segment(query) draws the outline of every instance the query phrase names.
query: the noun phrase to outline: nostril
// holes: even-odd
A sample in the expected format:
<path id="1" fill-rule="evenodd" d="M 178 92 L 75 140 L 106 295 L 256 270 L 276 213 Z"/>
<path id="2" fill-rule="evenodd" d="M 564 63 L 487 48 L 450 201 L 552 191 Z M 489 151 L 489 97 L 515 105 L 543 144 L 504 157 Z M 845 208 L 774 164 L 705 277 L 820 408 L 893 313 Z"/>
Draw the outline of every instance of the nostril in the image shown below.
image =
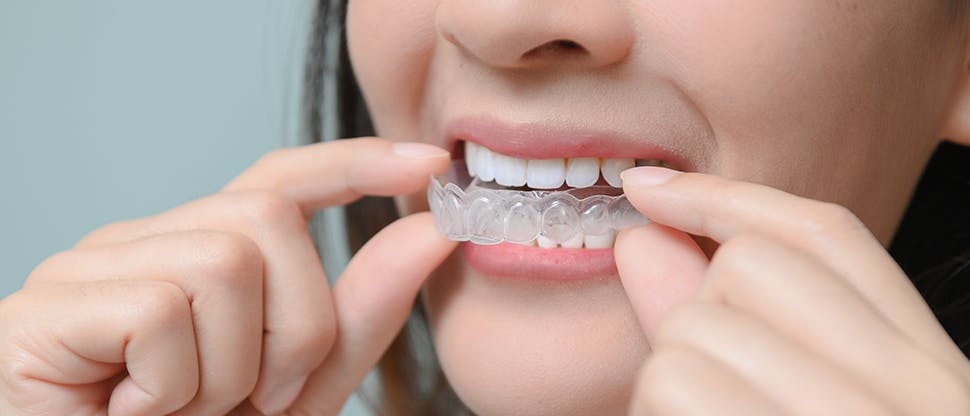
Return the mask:
<path id="1" fill-rule="evenodd" d="M 550 46 L 557 49 L 570 50 L 586 50 L 582 46 L 575 42 L 570 40 L 561 39 L 550 42 Z"/>
<path id="2" fill-rule="evenodd" d="M 557 39 L 543 44 L 534 48 L 523 54 L 523 58 L 527 59 L 549 54 L 554 55 L 589 54 L 589 53 L 583 46 L 576 42 L 566 39 Z"/>

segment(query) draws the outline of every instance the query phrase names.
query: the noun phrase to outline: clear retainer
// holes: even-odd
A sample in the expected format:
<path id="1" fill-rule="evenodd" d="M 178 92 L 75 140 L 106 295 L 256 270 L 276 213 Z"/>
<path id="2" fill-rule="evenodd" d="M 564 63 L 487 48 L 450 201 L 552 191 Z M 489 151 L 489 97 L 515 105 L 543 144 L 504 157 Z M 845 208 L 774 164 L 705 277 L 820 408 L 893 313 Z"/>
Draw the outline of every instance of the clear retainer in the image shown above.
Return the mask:
<path id="1" fill-rule="evenodd" d="M 628 202 L 620 189 L 607 186 L 596 186 L 563 190 L 526 190 L 501 187 L 490 182 L 484 183 L 477 178 L 470 178 L 462 159 L 452 163 L 449 171 L 438 177 L 432 177 L 428 189 L 428 201 L 437 229 L 449 239 L 457 241 L 470 241 L 477 244 L 497 244 L 502 242 L 527 243 L 542 235 L 556 243 L 566 242 L 580 232 L 588 236 L 599 236 L 627 228 L 648 223 L 647 219 Z"/>

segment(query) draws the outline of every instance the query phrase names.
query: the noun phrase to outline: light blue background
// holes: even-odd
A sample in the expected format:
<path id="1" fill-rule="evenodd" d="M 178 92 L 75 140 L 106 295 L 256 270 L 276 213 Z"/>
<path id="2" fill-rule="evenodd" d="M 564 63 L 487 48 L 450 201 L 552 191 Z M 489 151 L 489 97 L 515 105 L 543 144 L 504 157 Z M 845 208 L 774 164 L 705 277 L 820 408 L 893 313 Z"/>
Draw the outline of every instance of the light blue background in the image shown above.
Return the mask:
<path id="1" fill-rule="evenodd" d="M 303 62 L 313 1 L 252 1 L 0 0 L 0 196 L 0 299 L 18 289 L 31 270 L 46 257 L 70 247 L 87 232 L 109 222 L 154 214 L 216 190 L 269 149 L 298 143 L 298 107 L 300 100 Z M 343 414 L 361 414 L 358 402 L 352 402 Z"/>
<path id="2" fill-rule="evenodd" d="M 267 150 L 296 142 L 300 80 L 312 1 L 258 1 L 0 0 L 0 202 L 0 298 L 19 288 L 32 268 L 51 254 L 68 248 L 87 232 L 109 222 L 153 214 L 214 191 Z"/>

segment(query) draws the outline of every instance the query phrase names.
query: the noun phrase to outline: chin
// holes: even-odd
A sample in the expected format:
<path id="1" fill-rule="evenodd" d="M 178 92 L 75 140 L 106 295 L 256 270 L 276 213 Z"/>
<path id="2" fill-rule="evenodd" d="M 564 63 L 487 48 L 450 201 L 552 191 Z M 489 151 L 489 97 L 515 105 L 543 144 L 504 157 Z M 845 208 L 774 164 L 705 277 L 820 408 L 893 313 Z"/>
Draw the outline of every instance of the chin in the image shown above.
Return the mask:
<path id="1" fill-rule="evenodd" d="M 466 406 L 477 415 L 625 415 L 638 371 L 650 350 L 639 326 L 618 278 L 614 276 L 565 283 L 523 279 L 508 279 L 485 275 L 467 267 L 457 252 L 446 266 L 428 280 L 423 297 L 439 362 L 451 386 Z"/>

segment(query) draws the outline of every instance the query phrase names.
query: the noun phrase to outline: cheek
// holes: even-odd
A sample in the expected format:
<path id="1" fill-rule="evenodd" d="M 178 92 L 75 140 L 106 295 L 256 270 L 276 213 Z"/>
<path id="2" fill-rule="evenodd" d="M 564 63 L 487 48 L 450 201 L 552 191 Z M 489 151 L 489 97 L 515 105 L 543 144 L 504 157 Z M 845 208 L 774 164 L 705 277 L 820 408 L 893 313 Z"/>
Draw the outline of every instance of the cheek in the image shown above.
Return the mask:
<path id="1" fill-rule="evenodd" d="M 656 49 L 666 52 L 660 62 L 639 62 L 640 66 L 671 75 L 709 122 L 716 135 L 717 161 L 713 170 L 724 176 L 771 185 L 803 196 L 840 203 L 861 214 L 880 211 L 879 207 L 902 205 L 933 146 L 940 123 L 933 114 L 944 114 L 946 90 L 938 78 L 941 56 L 948 56 L 941 43 L 941 2 L 852 0 L 839 2 L 792 0 L 736 0 L 727 5 L 724 0 L 676 1 L 637 2 L 637 14 L 643 17 L 641 56 L 657 56 Z M 873 177 L 883 179 L 882 186 L 874 186 Z M 873 214 L 869 225 L 879 225 Z"/>
<path id="2" fill-rule="evenodd" d="M 656 46 L 670 52 L 668 68 L 711 123 L 716 133 L 722 163 L 739 162 L 741 154 L 765 156 L 791 151 L 792 144 L 806 151 L 829 148 L 821 143 L 807 143 L 798 139 L 802 133 L 811 133 L 815 140 L 831 137 L 844 125 L 843 114 L 855 112 L 876 100 L 878 95 L 861 86 L 873 84 L 871 77 L 874 67 L 883 61 L 877 58 L 872 42 L 860 39 L 872 35 L 868 33 L 851 33 L 853 26 L 842 10 L 835 10 L 825 2 L 744 0 L 732 2 L 730 7 L 715 4 L 723 1 L 676 2 L 668 0 L 649 3 L 649 14 L 677 19 L 683 24 L 646 24 L 646 48 L 655 38 Z M 750 165 L 766 166 L 761 163 L 746 159 Z M 719 166 L 723 172 L 736 166 Z M 749 152 L 756 145 L 759 152 Z"/>
<path id="3" fill-rule="evenodd" d="M 415 140 L 419 138 L 418 127 L 415 122 L 420 114 L 428 70 L 436 40 L 434 17 L 437 1 L 357 0 L 349 2 L 347 13 L 347 31 L 349 55 L 357 78 L 378 134 L 392 139 Z"/>

